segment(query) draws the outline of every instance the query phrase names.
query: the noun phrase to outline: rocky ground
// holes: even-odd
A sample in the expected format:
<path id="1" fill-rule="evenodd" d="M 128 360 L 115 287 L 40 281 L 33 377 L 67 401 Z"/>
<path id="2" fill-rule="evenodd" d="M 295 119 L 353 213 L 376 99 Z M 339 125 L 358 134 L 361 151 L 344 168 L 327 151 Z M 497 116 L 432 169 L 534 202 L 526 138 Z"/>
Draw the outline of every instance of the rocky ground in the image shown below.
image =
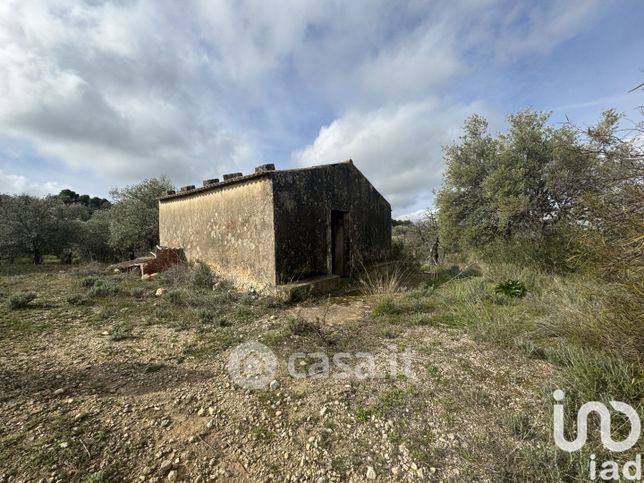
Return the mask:
<path id="1" fill-rule="evenodd" d="M 76 268 L 47 267 L 27 273 L 5 272 L 1 278 L 0 342 L 0 482 L 42 481 L 314 481 L 495 481 L 521 478 L 538 479 L 536 455 L 547 451 L 548 417 L 544 384 L 555 371 L 549 364 L 474 338 L 464 331 L 442 326 L 421 294 L 412 313 L 382 316 L 382 298 L 355 293 L 285 304 L 253 295 L 236 294 L 223 286 L 191 296 L 192 290 L 167 280 L 147 280 Z M 243 389 L 229 374 L 229 358 L 239 344 L 252 341 L 267 346 L 279 362 L 265 389 Z M 12 294 L 31 289 L 38 297 L 26 308 L 10 310 L 6 302 Z M 376 376 L 346 375 L 360 368 L 361 352 L 373 355 Z M 91 288 L 88 276 L 108 281 L 110 288 L 105 292 Z M 289 357 L 297 351 L 307 354 L 294 360 L 297 378 L 287 368 Z M 347 353 L 343 372 L 333 361 L 337 353 Z M 330 358 L 329 372 L 320 363 L 320 351 Z M 401 356 L 406 352 L 412 358 L 406 369 Z"/>

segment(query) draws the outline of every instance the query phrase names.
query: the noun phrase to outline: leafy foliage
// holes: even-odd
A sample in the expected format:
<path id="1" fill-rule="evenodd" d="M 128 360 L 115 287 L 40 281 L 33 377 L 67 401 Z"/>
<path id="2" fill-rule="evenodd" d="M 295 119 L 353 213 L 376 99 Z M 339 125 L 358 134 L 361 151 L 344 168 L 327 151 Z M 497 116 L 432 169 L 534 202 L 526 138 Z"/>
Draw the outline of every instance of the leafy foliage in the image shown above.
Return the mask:
<path id="1" fill-rule="evenodd" d="M 114 205 L 105 199 L 78 194 L 70 190 L 62 190 L 58 195 L 41 198 L 27 195 L 12 196 L 0 194 L 0 216 L 4 222 L 0 225 L 0 257 L 12 262 L 18 257 L 29 254 L 36 265 L 42 263 L 43 255 L 56 255 L 71 262 L 71 252 L 86 260 L 106 262 L 137 252 L 148 251 L 158 243 L 158 197 L 172 187 L 166 178 L 146 180 L 139 184 L 112 191 Z"/>
<path id="2" fill-rule="evenodd" d="M 496 285 L 495 292 L 506 295 L 506 296 L 520 298 L 524 297 L 527 292 L 527 288 L 523 282 L 516 280 L 507 280 Z"/>
<path id="3" fill-rule="evenodd" d="M 8 300 L 8 304 L 9 308 L 14 310 L 26 308 L 37 296 L 37 294 L 33 292 L 20 292 L 22 293 L 13 294 Z"/>
<path id="4" fill-rule="evenodd" d="M 616 137 L 620 116 L 613 111 L 606 111 L 597 126 L 584 131 L 570 124 L 556 127 L 549 124 L 549 115 L 527 110 L 508 116 L 508 132 L 493 136 L 488 133 L 487 121 L 480 116 L 473 116 L 465 124 L 464 132 L 459 141 L 445 149 L 446 172 L 443 186 L 437 196 L 438 215 L 441 240 L 451 251 L 471 251 L 492 260 L 510 261 L 558 271 L 575 269 L 581 259 L 600 261 L 607 271 L 625 273 L 626 266 L 636 260 L 642 248 L 643 221 L 641 202 L 643 198 L 644 158 L 635 143 Z"/>
<path id="5" fill-rule="evenodd" d="M 205 263 L 200 261 L 195 264 L 195 266 L 193 269 L 193 286 L 196 288 L 209 290 L 213 288 L 214 282 L 214 275 L 210 267 Z"/>
<path id="6" fill-rule="evenodd" d="M 138 184 L 112 190 L 110 194 L 113 200 L 113 204 L 109 214 L 109 242 L 111 247 L 118 252 L 123 253 L 152 250 L 158 242 L 159 225 L 158 214 L 158 198 L 173 187 L 168 178 L 149 178 Z"/>
<path id="7" fill-rule="evenodd" d="M 77 203 L 87 207 L 90 213 L 96 210 L 104 208 L 108 208 L 111 204 L 106 198 L 92 197 L 88 195 L 80 195 L 69 189 L 62 189 L 58 195 L 59 198 L 67 205 Z"/>

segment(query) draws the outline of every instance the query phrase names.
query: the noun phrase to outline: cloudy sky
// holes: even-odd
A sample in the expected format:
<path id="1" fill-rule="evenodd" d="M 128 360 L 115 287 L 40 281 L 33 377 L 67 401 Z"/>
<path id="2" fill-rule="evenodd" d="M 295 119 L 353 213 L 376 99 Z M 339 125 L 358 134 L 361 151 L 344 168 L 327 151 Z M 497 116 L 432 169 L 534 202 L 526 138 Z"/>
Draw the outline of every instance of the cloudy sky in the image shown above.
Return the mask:
<path id="1" fill-rule="evenodd" d="M 644 80 L 644 6 L 641 1 L 577 0 L 536 2 L 493 0 L 432 1 L 330 0 L 187 1 L 161 0 L 1 0 L 0 5 L 0 192 L 44 194 L 65 188 L 105 197 L 111 187 L 132 183 L 149 176 L 167 175 L 179 186 L 233 171 L 250 172 L 256 165 L 272 162 L 279 168 L 334 162 L 351 158 L 392 203 L 396 217 L 433 205 L 432 190 L 440 184 L 442 168 L 441 146 L 456 138 L 466 117 L 475 111 L 488 116 L 494 129 L 502 129 L 506 113 L 529 107 L 553 112 L 553 123 L 569 118 L 581 124 L 592 123 L 605 108 L 616 107 L 636 119 L 635 107 L 644 103 L 641 94 L 627 91 Z"/>

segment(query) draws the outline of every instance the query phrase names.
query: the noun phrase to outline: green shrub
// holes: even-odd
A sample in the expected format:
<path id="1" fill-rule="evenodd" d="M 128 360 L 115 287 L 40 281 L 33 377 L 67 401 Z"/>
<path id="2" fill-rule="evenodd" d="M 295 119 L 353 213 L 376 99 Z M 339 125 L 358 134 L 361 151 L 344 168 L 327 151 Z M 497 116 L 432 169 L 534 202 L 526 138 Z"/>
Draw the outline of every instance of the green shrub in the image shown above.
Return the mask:
<path id="1" fill-rule="evenodd" d="M 204 323 L 209 323 L 214 321 L 214 320 L 217 316 L 217 312 L 214 311 L 210 309 L 204 308 L 200 308 L 196 311 L 200 321 Z"/>
<path id="2" fill-rule="evenodd" d="M 373 409 L 372 409 L 368 407 L 360 407 L 356 409 L 355 413 L 356 419 L 362 422 L 366 422 L 370 420 L 374 413 Z"/>
<path id="3" fill-rule="evenodd" d="M 73 294 L 69 296 L 68 296 L 66 300 L 71 305 L 82 305 L 87 301 L 86 297 L 82 294 Z"/>
<path id="4" fill-rule="evenodd" d="M 27 307 L 37 296 L 37 294 L 33 292 L 22 292 L 12 295 L 8 300 L 8 305 L 10 309 L 22 309 Z"/>
<path id="5" fill-rule="evenodd" d="M 110 335 L 112 341 L 119 341 L 127 339 L 132 338 L 131 328 L 122 324 L 116 323 L 112 328 Z"/>
<path id="6" fill-rule="evenodd" d="M 90 289 L 88 292 L 88 296 L 93 297 L 99 297 L 114 296 L 120 294 L 120 288 L 114 283 L 99 279 L 95 281 L 94 285 Z"/>
<path id="7" fill-rule="evenodd" d="M 495 292 L 506 295 L 506 296 L 520 298 L 524 297 L 527 292 L 527 289 L 523 283 L 517 280 L 507 280 L 500 283 L 495 286 Z"/>
<path id="8" fill-rule="evenodd" d="M 129 294 L 131 297 L 138 298 L 142 298 L 144 294 L 144 289 L 141 287 L 135 287 L 129 290 Z"/>
<path id="9" fill-rule="evenodd" d="M 164 296 L 167 301 L 173 304 L 178 305 L 182 304 L 184 300 L 184 293 L 180 290 L 169 290 Z"/>
<path id="10" fill-rule="evenodd" d="M 193 278 L 192 282 L 194 287 L 199 289 L 210 290 L 213 288 L 214 282 L 214 276 L 210 267 L 206 264 L 202 262 L 197 262 L 193 270 Z"/>
<path id="11" fill-rule="evenodd" d="M 400 310 L 394 303 L 393 299 L 390 297 L 385 297 L 374 307 L 373 311 L 374 315 L 380 316 L 381 315 L 392 315 L 399 314 Z"/>
<path id="12" fill-rule="evenodd" d="M 88 277 L 84 277 L 81 281 L 81 286 L 85 288 L 89 288 L 94 286 L 97 281 L 99 281 L 99 278 L 95 276 L 86 276 Z"/>
<path id="13" fill-rule="evenodd" d="M 435 325 L 435 322 L 429 314 L 423 313 L 417 313 L 411 319 L 413 324 L 416 325 L 426 326 Z"/>

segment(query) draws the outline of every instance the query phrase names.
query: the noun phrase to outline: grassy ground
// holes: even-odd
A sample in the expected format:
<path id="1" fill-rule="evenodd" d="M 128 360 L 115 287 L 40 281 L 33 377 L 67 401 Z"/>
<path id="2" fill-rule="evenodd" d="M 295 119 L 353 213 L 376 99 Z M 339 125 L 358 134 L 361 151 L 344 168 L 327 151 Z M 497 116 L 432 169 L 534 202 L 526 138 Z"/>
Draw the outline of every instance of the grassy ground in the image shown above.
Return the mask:
<path id="1" fill-rule="evenodd" d="M 623 462 L 642 452 L 642 444 L 621 455 L 606 454 L 592 429 L 587 448 L 572 455 L 556 450 L 552 438 L 552 390 L 564 388 L 570 417 L 583 401 L 618 399 L 642 408 L 642 372 L 640 364 L 585 337 L 578 321 L 591 318 L 598 307 L 591 281 L 571 278 L 563 279 L 506 266 L 488 268 L 440 267 L 404 279 L 405 290 L 394 293 L 362 295 L 359 283 L 334 296 L 289 303 L 232 290 L 222 282 L 207 290 L 202 273 L 180 271 L 146 281 L 130 275 L 108 273 L 101 266 L 0 266 L 0 422 L 0 481 L 49 478 L 53 481 L 184 480 L 364 481 L 371 467 L 378 480 L 441 481 L 586 481 L 590 453 Z M 233 385 L 226 369 L 231 349 L 248 340 L 265 344 L 279 357 L 278 388 L 247 391 Z M 371 353 L 384 376 L 367 378 L 318 377 L 315 352 L 329 355 L 348 352 L 354 364 L 358 353 Z M 496 284 L 507 279 L 521 280 L 529 291 L 520 299 L 496 293 Z M 387 371 L 392 357 L 407 349 L 412 351 L 412 375 Z M 306 354 L 298 368 L 312 376 L 296 379 L 286 372 L 288 357 L 298 350 Z M 17 295 L 32 291 L 37 296 L 20 309 Z M 629 428 L 614 423 L 616 440 Z"/>

